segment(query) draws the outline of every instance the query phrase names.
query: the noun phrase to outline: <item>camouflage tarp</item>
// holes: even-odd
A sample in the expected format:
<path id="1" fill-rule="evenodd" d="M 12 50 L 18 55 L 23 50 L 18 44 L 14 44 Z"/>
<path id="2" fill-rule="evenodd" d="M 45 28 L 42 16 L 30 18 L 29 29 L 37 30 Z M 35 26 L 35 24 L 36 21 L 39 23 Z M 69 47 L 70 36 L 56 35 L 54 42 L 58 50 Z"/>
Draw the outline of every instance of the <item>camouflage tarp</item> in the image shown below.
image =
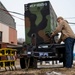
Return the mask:
<path id="1" fill-rule="evenodd" d="M 36 34 L 36 39 L 37 41 L 35 42 L 39 43 L 37 44 L 45 42 L 49 42 L 49 37 L 46 36 L 46 33 L 51 33 L 53 29 L 54 30 L 56 26 L 56 19 L 57 17 L 49 1 L 45 1 L 43 2 L 39 2 L 33 3 L 25 4 L 25 29 L 26 43 L 29 44 L 31 43 L 31 36 L 32 34 Z"/>

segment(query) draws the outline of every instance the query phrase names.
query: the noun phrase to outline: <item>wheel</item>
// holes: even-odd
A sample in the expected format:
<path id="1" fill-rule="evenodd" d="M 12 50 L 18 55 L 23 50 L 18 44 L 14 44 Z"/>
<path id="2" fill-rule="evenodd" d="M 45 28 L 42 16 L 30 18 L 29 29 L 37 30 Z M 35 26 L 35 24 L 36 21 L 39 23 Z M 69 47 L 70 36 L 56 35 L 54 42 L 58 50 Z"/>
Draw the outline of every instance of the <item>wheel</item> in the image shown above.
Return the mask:
<path id="1" fill-rule="evenodd" d="M 26 67 L 25 64 L 25 59 L 24 58 L 20 58 L 20 65 L 21 69 L 24 69 Z"/>
<path id="2" fill-rule="evenodd" d="M 64 68 L 66 63 L 65 58 L 63 58 L 63 66 Z"/>

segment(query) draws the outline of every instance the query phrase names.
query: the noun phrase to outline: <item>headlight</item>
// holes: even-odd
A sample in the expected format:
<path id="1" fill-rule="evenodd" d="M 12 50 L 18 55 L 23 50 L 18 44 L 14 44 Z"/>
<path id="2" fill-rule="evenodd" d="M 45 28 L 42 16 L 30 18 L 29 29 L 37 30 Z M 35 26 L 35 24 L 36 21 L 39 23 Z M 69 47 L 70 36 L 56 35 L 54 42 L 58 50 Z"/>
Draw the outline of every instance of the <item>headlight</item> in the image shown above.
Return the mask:
<path id="1" fill-rule="evenodd" d="M 31 54 L 31 52 L 27 52 L 27 54 Z"/>

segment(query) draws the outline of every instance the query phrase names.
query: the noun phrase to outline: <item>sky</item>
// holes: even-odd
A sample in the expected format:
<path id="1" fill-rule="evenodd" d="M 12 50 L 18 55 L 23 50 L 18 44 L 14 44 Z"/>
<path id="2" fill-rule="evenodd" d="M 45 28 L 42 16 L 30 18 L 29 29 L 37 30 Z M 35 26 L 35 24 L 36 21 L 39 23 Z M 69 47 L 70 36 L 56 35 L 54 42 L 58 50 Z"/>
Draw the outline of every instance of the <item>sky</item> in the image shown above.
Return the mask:
<path id="1" fill-rule="evenodd" d="M 61 16 L 70 22 L 71 22 L 75 23 L 75 8 L 74 10 L 75 4 L 75 0 L 47 0 L 50 1 L 57 16 L 57 17 Z M 43 1 L 47 1 L 45 0 L 0 0 L 7 10 L 10 11 L 18 12 L 19 13 L 24 14 L 24 10 L 25 12 L 24 8 L 24 4 L 35 2 Z M 16 16 L 17 16 L 18 18 L 14 17 L 13 18 L 15 19 L 17 32 L 17 37 L 20 38 L 24 38 L 25 40 L 25 31 L 24 27 L 25 29 L 24 24 L 24 19 L 23 21 L 24 17 L 25 16 L 15 14 L 13 13 L 9 13 Z M 73 24 L 69 25 L 71 26 L 75 34 L 75 25 Z M 19 18 L 21 18 L 20 20 Z"/>

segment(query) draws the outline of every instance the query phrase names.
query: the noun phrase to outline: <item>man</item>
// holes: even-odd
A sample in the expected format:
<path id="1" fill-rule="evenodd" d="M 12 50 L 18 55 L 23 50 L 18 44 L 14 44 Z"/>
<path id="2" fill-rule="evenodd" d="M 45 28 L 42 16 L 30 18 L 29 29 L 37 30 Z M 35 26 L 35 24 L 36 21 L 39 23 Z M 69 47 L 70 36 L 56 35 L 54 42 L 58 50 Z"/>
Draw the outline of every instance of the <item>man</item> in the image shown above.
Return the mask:
<path id="1" fill-rule="evenodd" d="M 66 48 L 65 55 L 65 62 L 66 60 L 64 67 L 69 68 L 71 68 L 73 63 L 73 49 L 74 43 L 75 35 L 71 28 L 68 24 L 63 18 L 64 17 L 58 17 L 57 20 L 58 24 L 54 32 L 53 31 L 51 37 L 55 35 L 60 32 L 61 32 L 61 36 L 58 42 L 59 44 L 62 40 L 65 44 L 65 50 Z"/>

